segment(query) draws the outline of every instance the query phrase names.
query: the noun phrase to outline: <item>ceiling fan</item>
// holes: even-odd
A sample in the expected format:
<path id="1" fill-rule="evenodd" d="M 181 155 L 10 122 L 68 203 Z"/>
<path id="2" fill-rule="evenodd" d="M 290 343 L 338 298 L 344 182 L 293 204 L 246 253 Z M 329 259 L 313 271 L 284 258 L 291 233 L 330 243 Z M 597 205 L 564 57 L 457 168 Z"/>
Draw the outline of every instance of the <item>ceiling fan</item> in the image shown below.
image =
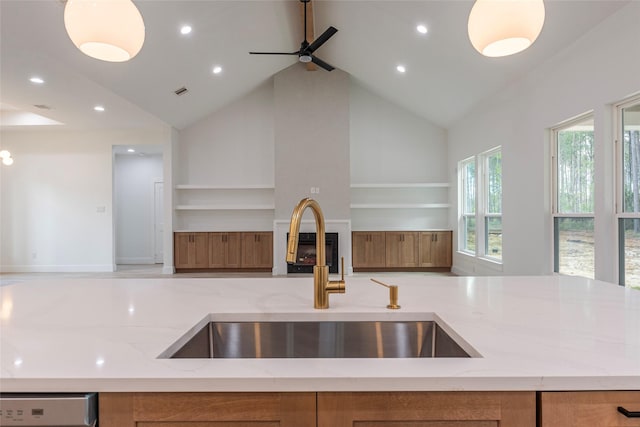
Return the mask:
<path id="1" fill-rule="evenodd" d="M 313 55 L 313 53 L 338 31 L 335 27 L 331 26 L 310 44 L 307 40 L 307 4 L 311 0 L 300 0 L 304 5 L 304 39 L 299 50 L 294 52 L 248 52 L 251 54 L 274 55 L 298 55 L 299 62 L 307 63 L 311 62 L 323 68 L 328 71 L 332 71 L 335 67 L 320 59 Z"/>

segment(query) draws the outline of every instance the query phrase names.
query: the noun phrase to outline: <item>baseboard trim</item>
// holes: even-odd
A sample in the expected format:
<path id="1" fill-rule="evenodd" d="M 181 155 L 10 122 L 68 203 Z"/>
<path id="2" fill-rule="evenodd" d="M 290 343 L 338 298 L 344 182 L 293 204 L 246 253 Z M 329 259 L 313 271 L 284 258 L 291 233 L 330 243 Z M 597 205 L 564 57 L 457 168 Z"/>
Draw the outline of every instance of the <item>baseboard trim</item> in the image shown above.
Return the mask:
<path id="1" fill-rule="evenodd" d="M 80 273 L 89 272 L 114 272 L 115 270 L 112 264 L 106 265 L 4 265 L 0 266 L 0 272 L 5 273 L 72 273 L 76 272 Z"/>

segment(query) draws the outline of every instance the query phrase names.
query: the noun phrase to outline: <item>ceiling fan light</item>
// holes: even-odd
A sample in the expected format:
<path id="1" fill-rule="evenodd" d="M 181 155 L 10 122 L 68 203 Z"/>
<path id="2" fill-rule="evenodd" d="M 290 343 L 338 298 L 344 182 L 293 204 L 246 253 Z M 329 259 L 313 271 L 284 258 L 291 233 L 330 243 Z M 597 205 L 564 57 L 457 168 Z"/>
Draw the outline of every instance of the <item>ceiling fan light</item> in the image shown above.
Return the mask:
<path id="1" fill-rule="evenodd" d="M 65 27 L 70 38 L 76 47 L 88 56 L 98 59 L 111 62 L 123 62 L 131 59 L 141 50 L 145 37 L 144 22 L 140 13 L 131 0 L 68 0 L 65 7 L 64 16 Z"/>
<path id="2" fill-rule="evenodd" d="M 312 61 L 312 57 L 310 55 L 302 54 L 300 55 L 299 56 L 299 61 L 303 63 L 308 63 Z"/>
<path id="3" fill-rule="evenodd" d="M 543 27 L 545 16 L 545 9 L 543 0 L 477 0 L 469 14 L 468 27 L 469 39 L 476 50 L 486 56 L 497 57 L 512 55 L 528 48 L 538 37 Z"/>

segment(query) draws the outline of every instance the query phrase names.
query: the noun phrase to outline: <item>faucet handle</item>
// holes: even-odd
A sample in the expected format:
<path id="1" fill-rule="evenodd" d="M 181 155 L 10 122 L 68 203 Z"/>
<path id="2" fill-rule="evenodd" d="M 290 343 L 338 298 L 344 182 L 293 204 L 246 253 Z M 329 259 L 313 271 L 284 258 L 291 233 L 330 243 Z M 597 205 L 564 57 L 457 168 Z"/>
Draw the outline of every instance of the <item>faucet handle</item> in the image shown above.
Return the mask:
<path id="1" fill-rule="evenodd" d="M 370 280 L 385 287 L 389 288 L 389 295 L 390 301 L 388 305 L 387 306 L 388 309 L 400 309 L 401 307 L 398 303 L 398 286 L 396 285 L 389 285 L 379 281 L 372 278 Z"/>

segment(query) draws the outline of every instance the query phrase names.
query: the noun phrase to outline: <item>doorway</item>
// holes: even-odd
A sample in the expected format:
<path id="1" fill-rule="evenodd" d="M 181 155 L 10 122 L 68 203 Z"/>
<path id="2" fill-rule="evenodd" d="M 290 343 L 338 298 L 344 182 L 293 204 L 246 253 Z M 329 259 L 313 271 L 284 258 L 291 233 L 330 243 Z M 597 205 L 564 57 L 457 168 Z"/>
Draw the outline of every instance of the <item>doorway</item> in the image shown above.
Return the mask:
<path id="1" fill-rule="evenodd" d="M 113 146 L 113 184 L 114 258 L 116 266 L 121 265 L 149 265 L 163 262 L 163 196 L 163 163 L 162 146 L 150 145 L 124 146 Z"/>

